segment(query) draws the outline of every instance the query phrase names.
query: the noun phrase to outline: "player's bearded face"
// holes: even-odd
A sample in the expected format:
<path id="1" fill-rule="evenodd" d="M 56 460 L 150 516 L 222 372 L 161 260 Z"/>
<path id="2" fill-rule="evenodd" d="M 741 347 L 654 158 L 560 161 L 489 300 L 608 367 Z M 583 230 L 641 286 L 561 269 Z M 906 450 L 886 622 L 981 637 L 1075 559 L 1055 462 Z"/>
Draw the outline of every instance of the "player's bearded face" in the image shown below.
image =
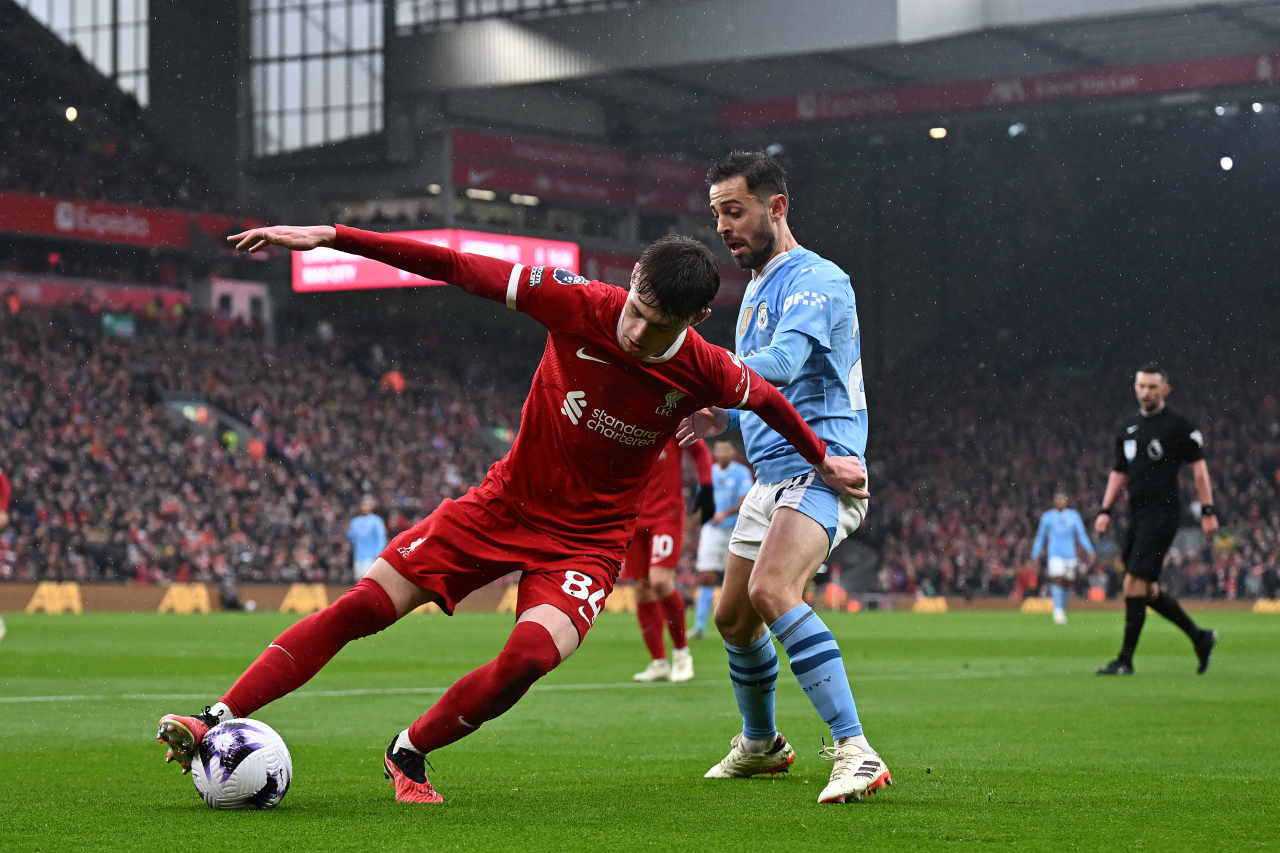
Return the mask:
<path id="1" fill-rule="evenodd" d="M 737 246 L 745 244 L 747 251 L 733 254 L 735 264 L 744 269 L 757 269 L 763 266 L 773 254 L 776 238 L 767 209 L 762 208 L 760 214 L 753 227 L 743 232 L 723 234 L 721 239 L 731 251 Z"/>
<path id="2" fill-rule="evenodd" d="M 1135 393 L 1142 409 L 1147 412 L 1153 412 L 1159 409 L 1168 390 L 1163 376 L 1158 373 L 1145 373 L 1139 372 L 1136 377 L 1135 386 Z"/>

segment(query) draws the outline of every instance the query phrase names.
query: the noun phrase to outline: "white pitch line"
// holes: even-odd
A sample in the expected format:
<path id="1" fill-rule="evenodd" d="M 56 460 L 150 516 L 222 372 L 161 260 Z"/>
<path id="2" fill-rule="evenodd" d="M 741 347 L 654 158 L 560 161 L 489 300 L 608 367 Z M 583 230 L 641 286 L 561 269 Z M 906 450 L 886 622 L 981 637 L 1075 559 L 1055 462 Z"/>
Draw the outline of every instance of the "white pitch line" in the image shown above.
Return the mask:
<path id="1" fill-rule="evenodd" d="M 127 694 L 112 696 L 97 694 L 0 697 L 0 704 L 73 702 L 82 701 L 203 701 L 214 695 L 212 691 L 206 694 Z M 875 681 L 948 680 L 965 680 L 1010 677 L 1028 677 L 1063 673 L 1012 671 L 984 672 L 963 672 L 909 674 L 851 675 L 852 683 Z M 294 698 L 340 698 L 364 696 L 405 695 L 436 695 L 445 693 L 448 687 L 421 687 L 417 688 L 380 688 L 316 691 L 296 691 L 288 696 Z M 665 688 L 664 682 L 615 682 L 610 683 L 556 684 L 533 685 L 533 691 L 582 691 L 620 689 L 642 689 Z M 686 683 L 693 686 L 723 686 L 730 682 L 715 680 L 699 680 Z"/>

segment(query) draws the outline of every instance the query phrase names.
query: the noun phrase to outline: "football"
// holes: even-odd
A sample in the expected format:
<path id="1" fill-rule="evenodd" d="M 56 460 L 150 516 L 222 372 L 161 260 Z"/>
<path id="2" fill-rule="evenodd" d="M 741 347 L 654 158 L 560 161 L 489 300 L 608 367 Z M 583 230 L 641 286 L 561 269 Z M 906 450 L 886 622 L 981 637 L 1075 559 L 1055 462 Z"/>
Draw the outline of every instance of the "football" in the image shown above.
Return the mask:
<path id="1" fill-rule="evenodd" d="M 291 756 L 283 740 L 270 726 L 252 719 L 237 719 L 222 723 L 209 731 L 201 741 L 191 768 L 191 775 L 198 792 L 207 805 L 215 809 L 268 809 L 278 804 L 289 790 L 292 774 Z"/>

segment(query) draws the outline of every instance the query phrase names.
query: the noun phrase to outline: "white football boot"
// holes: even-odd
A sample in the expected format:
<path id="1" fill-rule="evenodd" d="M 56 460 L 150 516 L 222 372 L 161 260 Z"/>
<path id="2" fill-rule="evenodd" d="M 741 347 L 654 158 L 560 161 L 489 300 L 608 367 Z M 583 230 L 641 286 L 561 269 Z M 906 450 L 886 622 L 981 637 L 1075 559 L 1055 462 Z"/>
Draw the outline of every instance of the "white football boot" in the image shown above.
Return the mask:
<path id="1" fill-rule="evenodd" d="M 1067 624 L 1067 618 L 1064 609 L 1055 609 L 1053 612 L 1053 622 L 1058 625 L 1063 625 Z"/>
<path id="2" fill-rule="evenodd" d="M 787 772 L 795 758 L 795 750 L 779 733 L 772 748 L 764 753 L 749 753 L 744 751 L 741 746 L 743 734 L 739 733 L 731 740 L 731 749 L 728 755 L 704 774 L 704 778 L 745 778 L 757 775 L 769 774 L 775 777 L 778 773 Z"/>
<path id="3" fill-rule="evenodd" d="M 694 669 L 690 650 L 687 647 L 683 649 L 673 649 L 672 655 L 670 681 L 675 682 L 687 682 L 694 679 Z"/>
<path id="4" fill-rule="evenodd" d="M 672 668 L 670 663 L 666 658 L 652 660 L 645 670 L 632 676 L 634 682 L 645 682 L 668 681 L 672 680 Z"/>
<path id="5" fill-rule="evenodd" d="M 874 751 L 867 751 L 851 742 L 852 738 L 843 738 L 833 746 L 823 748 L 819 754 L 823 758 L 834 763 L 830 781 L 819 796 L 819 803 L 845 803 L 851 801 L 860 801 L 862 797 L 892 784 L 890 773 L 885 763 Z"/>

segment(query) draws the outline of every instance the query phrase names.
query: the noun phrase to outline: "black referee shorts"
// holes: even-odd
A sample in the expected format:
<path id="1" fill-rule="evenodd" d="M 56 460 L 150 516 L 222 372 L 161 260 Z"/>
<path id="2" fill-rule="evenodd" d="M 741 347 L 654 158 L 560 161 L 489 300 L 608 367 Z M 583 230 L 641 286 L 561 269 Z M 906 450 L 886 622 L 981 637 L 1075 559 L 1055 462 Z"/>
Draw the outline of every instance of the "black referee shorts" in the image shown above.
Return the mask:
<path id="1" fill-rule="evenodd" d="M 1158 582 L 1164 559 L 1178 531 L 1181 513 L 1178 505 L 1154 504 L 1131 511 L 1131 523 L 1124 542 L 1123 557 L 1127 574 L 1149 582 Z"/>

